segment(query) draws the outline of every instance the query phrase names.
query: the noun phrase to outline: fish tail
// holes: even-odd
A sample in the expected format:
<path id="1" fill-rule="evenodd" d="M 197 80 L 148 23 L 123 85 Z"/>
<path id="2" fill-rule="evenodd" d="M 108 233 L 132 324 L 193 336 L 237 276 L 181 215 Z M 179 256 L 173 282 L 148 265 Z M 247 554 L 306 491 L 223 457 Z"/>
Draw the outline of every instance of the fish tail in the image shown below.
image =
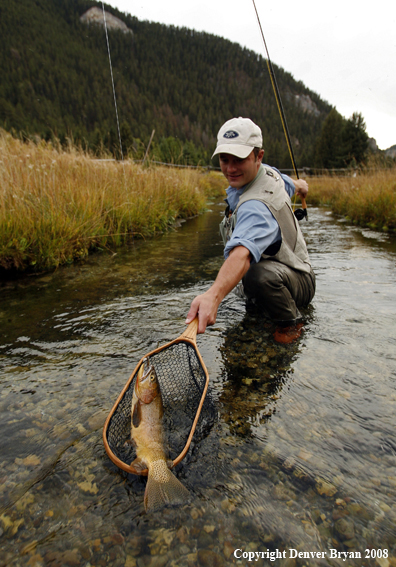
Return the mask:
<path id="1" fill-rule="evenodd" d="M 145 508 L 147 512 L 155 511 L 167 505 L 180 505 L 186 503 L 189 498 L 189 492 L 169 469 L 165 460 L 158 460 L 150 463 L 144 499 Z"/>

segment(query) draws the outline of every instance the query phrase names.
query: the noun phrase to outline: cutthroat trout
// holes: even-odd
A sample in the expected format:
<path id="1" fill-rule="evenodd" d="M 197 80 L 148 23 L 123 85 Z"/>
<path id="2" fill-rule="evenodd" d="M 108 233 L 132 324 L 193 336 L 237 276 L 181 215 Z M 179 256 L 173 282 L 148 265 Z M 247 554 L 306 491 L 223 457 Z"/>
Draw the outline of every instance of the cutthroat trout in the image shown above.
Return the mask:
<path id="1" fill-rule="evenodd" d="M 153 511 L 159 509 L 165 505 L 175 505 L 184 503 L 188 500 L 189 492 L 168 468 L 172 462 L 167 460 L 165 454 L 165 440 L 162 422 L 163 414 L 163 403 L 159 384 L 155 370 L 146 358 L 138 372 L 134 389 L 132 401 L 131 424 L 131 441 L 135 445 L 137 457 L 131 464 L 138 473 L 148 468 L 148 478 L 144 498 L 145 511 Z"/>

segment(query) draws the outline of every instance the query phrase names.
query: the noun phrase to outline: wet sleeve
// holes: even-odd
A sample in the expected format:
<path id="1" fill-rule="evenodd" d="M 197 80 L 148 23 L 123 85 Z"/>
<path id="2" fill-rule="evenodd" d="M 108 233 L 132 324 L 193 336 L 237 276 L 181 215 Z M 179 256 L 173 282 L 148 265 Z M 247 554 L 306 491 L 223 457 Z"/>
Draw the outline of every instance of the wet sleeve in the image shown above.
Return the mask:
<path id="1" fill-rule="evenodd" d="M 231 238 L 227 243 L 224 252 L 225 259 L 227 258 L 231 250 L 238 246 L 245 246 L 250 252 L 255 263 L 259 262 L 262 253 L 272 244 L 281 239 L 281 235 L 279 225 L 266 205 L 259 201 L 251 200 L 242 204 L 238 210 L 237 217 L 237 222 Z"/>

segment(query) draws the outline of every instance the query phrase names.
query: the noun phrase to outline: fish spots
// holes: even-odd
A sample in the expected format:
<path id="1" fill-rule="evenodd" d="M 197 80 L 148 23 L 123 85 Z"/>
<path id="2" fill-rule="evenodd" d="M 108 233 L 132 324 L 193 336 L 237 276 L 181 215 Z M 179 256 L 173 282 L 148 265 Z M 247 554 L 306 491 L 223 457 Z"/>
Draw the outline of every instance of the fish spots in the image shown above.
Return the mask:
<path id="1" fill-rule="evenodd" d="M 155 480 L 161 483 L 165 483 L 168 482 L 171 473 L 170 472 L 167 465 L 165 467 L 164 464 L 167 464 L 162 460 L 156 460 L 151 463 L 150 471 L 151 471 Z"/>

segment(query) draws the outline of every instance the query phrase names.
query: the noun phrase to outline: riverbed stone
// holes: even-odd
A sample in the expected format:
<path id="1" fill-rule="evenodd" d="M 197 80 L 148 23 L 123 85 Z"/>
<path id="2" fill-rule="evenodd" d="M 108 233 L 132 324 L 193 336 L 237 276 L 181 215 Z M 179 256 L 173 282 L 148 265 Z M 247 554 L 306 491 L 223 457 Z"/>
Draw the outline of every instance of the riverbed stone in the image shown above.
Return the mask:
<path id="1" fill-rule="evenodd" d="M 189 553 L 186 557 L 188 567 L 196 567 L 197 563 L 197 552 L 191 552 L 193 553 Z"/>
<path id="2" fill-rule="evenodd" d="M 223 553 L 227 560 L 231 557 L 234 552 L 235 549 L 233 544 L 231 542 L 227 541 L 225 541 L 223 547 Z"/>
<path id="3" fill-rule="evenodd" d="M 99 489 L 96 483 L 93 483 L 89 481 L 85 481 L 77 484 L 78 487 L 84 492 L 95 495 L 98 493 Z"/>
<path id="4" fill-rule="evenodd" d="M 191 551 L 190 547 L 186 544 L 181 544 L 176 548 L 178 553 L 180 556 L 184 556 L 188 555 Z"/>
<path id="5" fill-rule="evenodd" d="M 126 547 L 127 553 L 129 556 L 138 557 L 140 554 L 142 549 L 143 543 L 143 538 L 140 536 L 134 536 L 130 538 L 127 538 L 126 543 Z"/>
<path id="6" fill-rule="evenodd" d="M 349 511 L 347 509 L 343 508 L 337 508 L 333 510 L 332 514 L 332 518 L 335 522 L 336 521 L 340 519 L 349 515 Z"/>
<path id="7" fill-rule="evenodd" d="M 162 554 L 164 555 L 156 555 L 151 557 L 151 560 L 147 567 L 165 567 L 169 560 L 169 558 L 167 554 Z"/>
<path id="8" fill-rule="evenodd" d="M 343 545 L 347 548 L 353 550 L 358 550 L 359 548 L 359 543 L 357 538 L 355 537 L 352 538 L 348 540 L 344 540 L 343 542 Z"/>
<path id="9" fill-rule="evenodd" d="M 374 519 L 374 512 L 367 507 L 357 502 L 349 502 L 347 505 L 347 511 L 353 516 L 358 516 L 360 519 L 369 520 L 369 521 Z"/>
<path id="10" fill-rule="evenodd" d="M 198 565 L 205 567 L 223 567 L 225 564 L 224 558 L 217 553 L 211 550 L 206 549 L 202 549 L 198 551 L 197 557 L 198 561 Z"/>
<path id="11" fill-rule="evenodd" d="M 333 484 L 328 481 L 324 480 L 326 479 L 317 478 L 316 481 L 316 489 L 318 493 L 322 496 L 330 497 L 334 496 L 337 491 L 337 489 Z"/>
<path id="12" fill-rule="evenodd" d="M 355 529 L 354 524 L 352 520 L 348 518 L 341 518 L 335 522 L 334 527 L 336 533 L 339 538 L 343 541 L 351 540 L 355 534 Z"/>
<path id="13" fill-rule="evenodd" d="M 384 502 L 380 502 L 379 505 L 380 509 L 386 513 L 389 513 L 391 511 L 391 507 L 387 504 Z"/>
<path id="14" fill-rule="evenodd" d="M 296 497 L 294 493 L 280 482 L 274 487 L 273 492 L 273 496 L 278 500 L 287 501 L 296 499 Z"/>
<path id="15" fill-rule="evenodd" d="M 44 558 L 38 552 L 37 554 L 31 555 L 29 559 L 26 564 L 29 567 L 40 567 L 44 566 Z"/>
<path id="16" fill-rule="evenodd" d="M 220 505 L 222 510 L 226 512 L 231 513 L 235 511 L 236 507 L 234 503 L 232 502 L 227 498 L 223 500 L 222 500 Z"/>
<path id="17" fill-rule="evenodd" d="M 186 543 L 188 540 L 188 532 L 187 530 L 184 526 L 180 528 L 179 529 L 176 533 L 176 537 L 178 538 L 181 543 Z"/>
<path id="18" fill-rule="evenodd" d="M 246 545 L 245 549 L 246 551 L 251 552 L 256 552 L 259 548 L 259 544 L 256 542 L 250 542 Z"/>
<path id="19" fill-rule="evenodd" d="M 152 557 L 153 556 L 148 555 L 144 555 L 142 556 L 137 558 L 137 566 L 140 567 L 149 567 L 151 563 Z"/>
<path id="20" fill-rule="evenodd" d="M 201 515 L 200 511 L 196 508 L 193 508 L 190 512 L 190 514 L 193 520 L 197 520 Z"/>
<path id="21" fill-rule="evenodd" d="M 212 545 L 213 544 L 213 540 L 212 536 L 204 531 L 201 531 L 198 538 L 197 542 L 198 548 L 200 548 L 204 549 Z"/>
<path id="22" fill-rule="evenodd" d="M 91 558 L 92 553 L 90 548 L 86 545 L 82 545 L 79 549 L 79 551 L 83 559 L 87 561 Z"/>
<path id="23" fill-rule="evenodd" d="M 206 531 L 205 532 L 209 534 L 215 531 L 216 527 L 217 526 L 211 525 L 204 525 L 204 528 L 202 528 Z"/>
<path id="24" fill-rule="evenodd" d="M 318 531 L 323 539 L 326 540 L 330 539 L 331 535 L 331 531 L 329 525 L 324 523 L 317 525 L 317 527 Z"/>
<path id="25" fill-rule="evenodd" d="M 20 555 L 24 555 L 33 552 L 37 546 L 38 542 L 37 540 L 33 540 L 22 548 L 20 552 Z M 1 536 L 3 534 L 0 534 L 0 538 Z"/>

